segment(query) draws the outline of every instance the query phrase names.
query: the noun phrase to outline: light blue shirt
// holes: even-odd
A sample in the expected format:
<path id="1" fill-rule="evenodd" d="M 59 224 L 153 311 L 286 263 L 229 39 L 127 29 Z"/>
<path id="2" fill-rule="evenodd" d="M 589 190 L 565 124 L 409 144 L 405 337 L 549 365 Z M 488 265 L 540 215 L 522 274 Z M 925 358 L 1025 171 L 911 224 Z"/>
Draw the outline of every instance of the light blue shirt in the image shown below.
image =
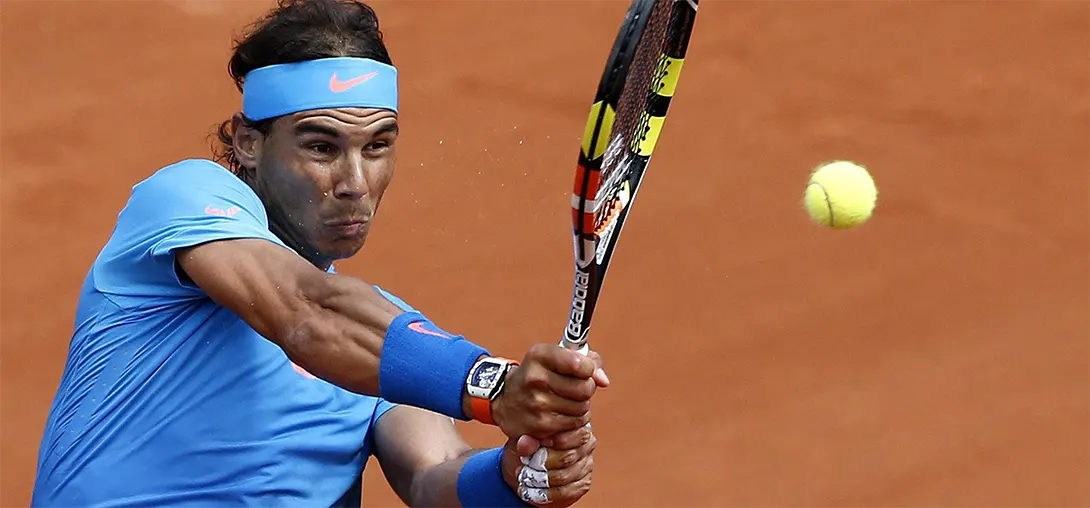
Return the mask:
<path id="1" fill-rule="evenodd" d="M 115 231 L 88 272 L 81 291 L 67 362 L 49 416 L 40 449 L 32 506 L 238 506 L 249 505 L 297 507 L 333 506 L 343 502 L 358 502 L 359 478 L 371 452 L 373 423 L 394 405 L 381 399 L 352 393 L 296 369 L 279 347 L 259 335 L 239 317 L 178 276 L 174 253 L 179 249 L 215 240 L 257 237 L 284 246 L 270 231 L 263 204 L 249 186 L 213 161 L 193 159 L 165 167 L 134 187 L 129 201 L 119 215 Z M 411 307 L 385 291 L 387 297 L 409 311 Z"/>

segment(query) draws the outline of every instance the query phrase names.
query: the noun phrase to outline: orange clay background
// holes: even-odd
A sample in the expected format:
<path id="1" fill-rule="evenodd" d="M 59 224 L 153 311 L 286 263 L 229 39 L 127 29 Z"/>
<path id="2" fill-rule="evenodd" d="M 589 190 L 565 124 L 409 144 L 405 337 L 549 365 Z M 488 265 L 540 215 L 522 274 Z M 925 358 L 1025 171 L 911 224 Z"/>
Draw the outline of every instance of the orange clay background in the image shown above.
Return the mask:
<path id="1" fill-rule="evenodd" d="M 615 384 L 597 396 L 593 417 L 599 439 L 594 490 L 581 506 L 1087 506 L 1090 502 L 1088 187 L 1090 141 L 1090 5 L 1084 2 L 704 2 L 673 110 L 610 272 L 591 336 Z M 534 342 L 560 339 L 572 285 L 569 193 L 578 144 L 597 79 L 628 2 L 403 1 L 375 3 L 401 78 L 403 110 L 398 172 L 366 250 L 339 269 L 388 288 L 454 329 L 502 354 L 520 356 Z M 270 2 L 156 1 L 2 1 L 2 403 L 2 506 L 29 503 L 40 432 L 65 360 L 78 288 L 134 184 L 170 161 L 208 155 L 208 133 L 240 103 L 225 71 L 232 37 Z M 832 157 L 855 159 L 870 167 L 881 191 L 877 214 L 861 229 L 837 233 L 811 224 L 799 205 L 810 168 Z M 399 506 L 374 461 L 366 472 L 365 505 Z M 467 438 L 480 447 L 501 443 L 496 430 L 465 423 Z"/>

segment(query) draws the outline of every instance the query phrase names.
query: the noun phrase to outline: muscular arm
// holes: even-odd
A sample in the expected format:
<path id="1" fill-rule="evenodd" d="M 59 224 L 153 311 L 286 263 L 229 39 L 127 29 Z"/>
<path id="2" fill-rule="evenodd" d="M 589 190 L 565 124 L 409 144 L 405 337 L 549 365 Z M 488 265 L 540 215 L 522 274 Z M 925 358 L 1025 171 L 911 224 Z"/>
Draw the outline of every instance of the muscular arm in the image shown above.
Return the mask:
<path id="1" fill-rule="evenodd" d="M 318 269 L 293 251 L 268 241 L 256 239 L 238 239 L 205 243 L 177 252 L 177 262 L 184 273 L 213 300 L 237 314 L 259 333 L 282 348 L 293 362 L 315 375 L 355 393 L 379 396 L 379 363 L 386 331 L 392 320 L 404 312 L 370 285 L 355 278 L 328 273 Z M 469 406 L 466 395 L 462 407 Z"/>
<path id="2" fill-rule="evenodd" d="M 405 504 L 412 507 L 461 507 L 458 486 L 465 463 L 477 454 L 489 450 L 473 449 L 461 438 L 450 419 L 434 413 L 407 406 L 398 406 L 385 413 L 378 421 L 374 429 L 375 454 L 389 483 Z M 543 465 L 549 482 L 547 489 L 542 485 L 523 485 L 547 498 L 545 505 L 561 508 L 574 504 L 590 490 L 593 467 L 593 452 L 596 447 L 596 440 L 588 425 L 577 429 L 557 434 L 548 443 L 553 448 L 546 454 Z M 536 440 L 527 438 L 509 441 L 503 448 L 500 470 L 505 488 L 511 489 L 510 500 L 495 496 L 494 472 L 481 477 L 479 466 L 469 478 L 471 488 L 479 489 L 474 497 L 476 502 L 481 502 L 481 493 L 487 492 L 493 506 L 541 506 L 518 501 L 515 495 L 522 467 L 519 456 L 530 457 L 537 449 Z"/>
<path id="3" fill-rule="evenodd" d="M 413 507 L 460 507 L 457 490 L 458 474 L 466 460 L 479 450 L 472 449 L 461 437 L 450 419 L 438 414 L 406 406 L 399 406 L 390 410 L 380 418 L 375 428 L 375 454 L 390 485 L 406 505 Z"/>

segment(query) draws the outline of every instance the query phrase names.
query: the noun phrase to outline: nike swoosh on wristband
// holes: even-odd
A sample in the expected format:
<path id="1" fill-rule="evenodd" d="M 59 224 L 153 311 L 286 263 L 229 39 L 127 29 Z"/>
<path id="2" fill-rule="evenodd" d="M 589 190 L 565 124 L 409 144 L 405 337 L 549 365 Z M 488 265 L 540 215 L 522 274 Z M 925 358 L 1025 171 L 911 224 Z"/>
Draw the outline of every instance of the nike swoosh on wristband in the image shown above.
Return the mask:
<path id="1" fill-rule="evenodd" d="M 425 334 L 443 338 L 452 338 L 451 336 L 446 334 L 424 328 L 423 322 L 418 321 L 409 324 L 408 327 L 412 331 Z"/>
<path id="2" fill-rule="evenodd" d="M 371 79 L 377 76 L 379 72 L 375 71 L 361 76 L 343 81 L 339 80 L 336 73 L 333 74 L 329 82 L 329 87 L 332 92 L 337 93 L 342 93 Z"/>

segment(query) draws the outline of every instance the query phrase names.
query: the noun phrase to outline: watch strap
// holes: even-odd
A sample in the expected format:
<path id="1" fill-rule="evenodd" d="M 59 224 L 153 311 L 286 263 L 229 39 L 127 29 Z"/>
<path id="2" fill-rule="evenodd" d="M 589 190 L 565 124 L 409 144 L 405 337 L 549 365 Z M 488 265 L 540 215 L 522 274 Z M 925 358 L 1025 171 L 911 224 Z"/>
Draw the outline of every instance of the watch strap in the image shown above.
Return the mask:
<path id="1" fill-rule="evenodd" d="M 500 357 L 492 357 L 481 361 L 489 361 L 506 363 L 495 388 L 488 397 L 483 397 L 470 395 L 470 408 L 472 412 L 472 418 L 483 423 L 490 425 L 496 425 L 492 415 L 491 403 L 502 391 L 504 387 L 507 374 L 514 367 L 519 365 L 519 361 Z M 474 367 L 474 372 L 479 366 L 479 364 Z"/>

